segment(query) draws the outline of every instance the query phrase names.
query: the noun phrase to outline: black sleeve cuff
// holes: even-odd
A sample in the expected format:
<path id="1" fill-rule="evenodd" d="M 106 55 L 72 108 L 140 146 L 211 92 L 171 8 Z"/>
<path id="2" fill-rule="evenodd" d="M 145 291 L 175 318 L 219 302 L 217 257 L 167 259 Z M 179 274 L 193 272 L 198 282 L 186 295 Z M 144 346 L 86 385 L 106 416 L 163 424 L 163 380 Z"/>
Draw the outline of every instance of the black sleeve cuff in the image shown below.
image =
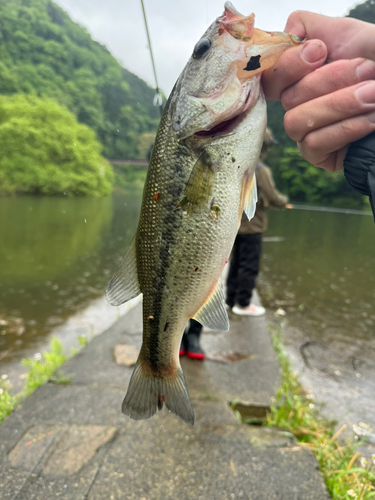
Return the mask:
<path id="1" fill-rule="evenodd" d="M 375 218 L 375 135 L 375 131 L 367 136 L 350 145 L 350 146 L 344 161 L 344 172 L 346 179 L 351 186 L 362 194 L 369 196 L 371 207 Z"/>

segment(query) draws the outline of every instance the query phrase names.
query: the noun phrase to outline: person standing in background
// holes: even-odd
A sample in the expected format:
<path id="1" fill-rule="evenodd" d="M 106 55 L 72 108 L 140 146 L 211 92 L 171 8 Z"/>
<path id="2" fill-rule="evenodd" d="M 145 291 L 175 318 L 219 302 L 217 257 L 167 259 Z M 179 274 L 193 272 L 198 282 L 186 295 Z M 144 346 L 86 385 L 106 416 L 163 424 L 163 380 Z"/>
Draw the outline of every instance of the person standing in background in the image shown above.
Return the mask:
<path id="1" fill-rule="evenodd" d="M 227 281 L 226 305 L 234 314 L 250 316 L 260 316 L 266 313 L 264 308 L 251 303 L 252 292 L 255 287 L 255 282 L 258 274 L 262 247 L 262 234 L 268 227 L 268 218 L 266 212 L 267 208 L 285 208 L 288 200 L 286 196 L 279 193 L 275 186 L 271 171 L 263 162 L 275 141 L 271 130 L 266 128 L 261 154 L 255 170 L 258 200 L 254 217 L 249 221 L 245 213 L 243 213 L 240 227 L 234 243 Z"/>

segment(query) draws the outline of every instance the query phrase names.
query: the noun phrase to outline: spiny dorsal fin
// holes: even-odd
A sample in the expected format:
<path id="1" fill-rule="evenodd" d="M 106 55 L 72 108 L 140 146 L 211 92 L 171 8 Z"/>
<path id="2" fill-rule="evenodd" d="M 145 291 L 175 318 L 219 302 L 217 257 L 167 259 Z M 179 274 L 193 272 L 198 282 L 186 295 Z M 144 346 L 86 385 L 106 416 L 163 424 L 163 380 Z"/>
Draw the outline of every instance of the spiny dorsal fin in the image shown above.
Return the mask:
<path id="1" fill-rule="evenodd" d="M 250 178 L 246 187 L 246 195 L 244 205 L 244 210 L 249 220 L 251 220 L 255 214 L 257 199 L 258 201 L 257 192 L 256 177 L 254 173 L 251 179 Z"/>
<path id="2" fill-rule="evenodd" d="M 225 332 L 229 330 L 229 322 L 227 313 L 225 306 L 224 293 L 220 278 L 214 291 L 203 305 L 199 311 L 195 314 L 194 319 L 203 325 L 203 326 L 212 330 L 224 331 Z"/>
<path id="3" fill-rule="evenodd" d="M 112 278 L 107 288 L 106 295 L 107 301 L 114 306 L 118 306 L 138 296 L 141 292 L 138 279 L 135 244 L 135 237 L 133 240 L 125 256 L 118 269 Z"/>

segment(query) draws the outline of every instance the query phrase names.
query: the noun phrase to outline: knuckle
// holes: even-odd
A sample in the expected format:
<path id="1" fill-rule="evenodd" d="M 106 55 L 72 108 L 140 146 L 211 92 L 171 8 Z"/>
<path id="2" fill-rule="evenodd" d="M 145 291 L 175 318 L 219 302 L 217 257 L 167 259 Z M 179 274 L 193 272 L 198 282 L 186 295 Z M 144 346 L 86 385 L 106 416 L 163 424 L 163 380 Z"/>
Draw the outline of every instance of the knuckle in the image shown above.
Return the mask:
<path id="1" fill-rule="evenodd" d="M 305 141 L 303 141 L 297 143 L 298 148 L 303 158 L 307 161 L 311 163 L 313 163 L 312 159 L 309 153 L 310 153 L 308 149 L 306 147 Z"/>
<path id="2" fill-rule="evenodd" d="M 349 136 L 353 134 L 353 131 L 354 133 L 356 129 L 355 122 L 353 119 L 347 119 L 338 123 L 339 129 L 340 129 L 340 133 L 344 135 L 345 136 Z"/>
<path id="3" fill-rule="evenodd" d="M 325 155 L 318 146 L 316 141 L 313 136 L 315 134 L 308 134 L 302 141 L 297 143 L 298 147 L 303 158 L 307 161 L 313 165 L 316 165 L 324 159 Z"/>
<path id="4" fill-rule="evenodd" d="M 320 149 L 319 146 L 320 146 L 319 142 L 317 142 L 316 138 L 316 134 L 310 133 L 311 134 L 307 134 L 302 142 L 303 142 L 303 147 L 305 152 L 310 154 L 311 156 L 311 152 L 316 152 Z"/>
<path id="5" fill-rule="evenodd" d="M 293 86 L 285 90 L 281 95 L 281 101 L 284 108 L 287 111 L 294 107 L 294 105 L 296 94 L 295 87 Z"/>
<path id="6" fill-rule="evenodd" d="M 305 159 L 314 165 L 326 159 L 328 154 L 327 149 L 327 144 L 322 139 L 321 134 L 312 132 L 312 133 L 307 134 L 303 140 L 300 144 L 301 148 L 300 150 Z"/>
<path id="7" fill-rule="evenodd" d="M 295 134 L 295 125 L 294 120 L 293 113 L 289 111 L 287 111 L 284 116 L 284 125 L 285 129 L 289 136 L 293 139 L 293 137 Z"/>

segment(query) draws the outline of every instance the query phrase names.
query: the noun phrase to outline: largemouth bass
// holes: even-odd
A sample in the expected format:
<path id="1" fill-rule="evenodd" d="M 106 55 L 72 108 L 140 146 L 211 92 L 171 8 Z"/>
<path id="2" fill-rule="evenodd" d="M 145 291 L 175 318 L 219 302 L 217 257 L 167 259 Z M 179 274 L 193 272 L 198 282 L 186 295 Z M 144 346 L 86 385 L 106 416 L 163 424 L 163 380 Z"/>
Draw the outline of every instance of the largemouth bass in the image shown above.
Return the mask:
<path id="1" fill-rule="evenodd" d="M 224 14 L 215 21 L 196 44 L 192 55 L 174 87 L 163 113 L 150 161 L 144 192 L 138 229 L 124 260 L 108 286 L 107 297 L 111 304 L 117 306 L 143 293 L 143 343 L 122 407 L 124 413 L 135 419 L 149 418 L 165 404 L 168 409 L 187 422 L 194 423 L 194 416 L 184 376 L 179 363 L 179 345 L 188 319 L 193 318 L 209 329 L 228 331 L 229 325 L 220 277 L 229 256 L 240 222 L 243 209 L 251 219 L 256 205 L 255 167 L 260 154 L 266 122 L 266 105 L 260 79 L 263 71 L 272 66 L 283 51 L 299 41 L 297 37 L 283 33 L 270 33 L 254 28 L 254 14 L 246 17 L 238 13 L 230 3 L 226 3 Z"/>

